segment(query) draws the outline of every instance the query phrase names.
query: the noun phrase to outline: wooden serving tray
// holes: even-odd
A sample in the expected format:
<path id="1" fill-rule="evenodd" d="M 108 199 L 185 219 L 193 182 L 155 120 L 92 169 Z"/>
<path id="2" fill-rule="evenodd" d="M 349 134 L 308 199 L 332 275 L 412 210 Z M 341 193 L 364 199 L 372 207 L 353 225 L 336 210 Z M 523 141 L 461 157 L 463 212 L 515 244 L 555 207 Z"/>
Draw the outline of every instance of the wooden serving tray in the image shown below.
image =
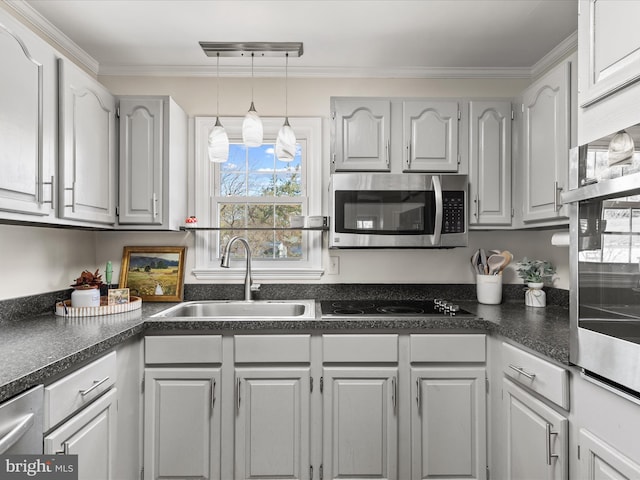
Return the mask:
<path id="1" fill-rule="evenodd" d="M 142 305 L 142 297 L 131 296 L 128 303 L 108 305 L 106 296 L 101 296 L 101 305 L 93 307 L 71 307 L 71 300 L 66 300 L 63 302 L 57 302 L 55 306 L 55 314 L 59 316 L 70 317 L 74 318 L 81 317 L 88 317 L 123 313 L 135 310 L 140 309 Z"/>

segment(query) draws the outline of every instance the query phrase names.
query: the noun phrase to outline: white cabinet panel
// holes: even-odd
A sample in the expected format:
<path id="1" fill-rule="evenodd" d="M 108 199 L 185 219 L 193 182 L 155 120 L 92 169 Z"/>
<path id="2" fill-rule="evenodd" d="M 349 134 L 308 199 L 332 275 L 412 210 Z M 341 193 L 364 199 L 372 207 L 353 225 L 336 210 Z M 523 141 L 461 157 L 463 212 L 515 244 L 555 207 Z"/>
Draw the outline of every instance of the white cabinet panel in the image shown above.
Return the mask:
<path id="1" fill-rule="evenodd" d="M 111 225 L 115 223 L 116 186 L 117 137 L 115 117 L 115 98 L 100 84 L 75 65 L 65 59 L 59 59 L 58 66 L 59 72 L 60 140 L 59 164 L 60 174 L 59 191 L 60 197 L 59 216 L 68 219 L 94 223 Z"/>
<path id="2" fill-rule="evenodd" d="M 469 150 L 470 171 L 469 180 L 469 192 L 471 203 L 470 225 L 510 225 L 512 216 L 511 175 L 511 101 L 479 101 L 471 100 L 469 104 Z"/>
<path id="3" fill-rule="evenodd" d="M 44 438 L 44 454 L 62 454 L 78 455 L 78 478 L 96 480 L 119 480 L 114 476 L 115 460 L 117 412 L 117 389 L 112 389 Z"/>
<path id="4" fill-rule="evenodd" d="M 310 458 L 310 367 L 280 368 L 264 367 L 266 368 L 236 368 L 237 390 L 236 446 L 235 451 L 235 479 L 269 479 L 276 478 L 309 479 Z"/>
<path id="5" fill-rule="evenodd" d="M 333 171 L 390 171 L 390 141 L 391 111 L 390 100 L 378 100 L 368 99 L 356 100 L 336 99 L 332 109 L 334 117 L 334 142 L 332 156 Z"/>
<path id="6" fill-rule="evenodd" d="M 0 61 L 6 74 L 0 75 L 0 162 L 0 211 L 28 214 L 25 220 L 36 220 L 53 214 L 53 178 L 55 174 L 56 93 L 55 89 L 56 59 L 54 50 L 32 32 L 0 9 Z"/>
<path id="7" fill-rule="evenodd" d="M 323 462 L 325 479 L 356 478 L 397 479 L 398 435 L 397 402 L 397 368 L 389 367 L 365 367 L 359 368 L 325 367 L 323 371 L 324 381 L 324 397 Z"/>
<path id="8" fill-rule="evenodd" d="M 580 460 L 579 466 L 580 470 L 579 474 L 581 479 L 590 480 L 630 480 L 640 478 L 640 465 L 625 456 L 586 429 L 579 429 L 579 436 Z"/>
<path id="9" fill-rule="evenodd" d="M 509 379 L 503 379 L 503 412 L 505 416 L 507 472 L 508 478 L 514 480 L 542 479 L 553 480 L 560 479 L 564 480 L 568 478 L 568 421 L 565 417 L 514 384 Z"/>
<path id="10" fill-rule="evenodd" d="M 486 477 L 486 419 L 485 375 L 485 368 L 416 368 L 411 368 L 412 393 L 412 480 L 439 478 L 461 479 L 465 478 L 482 479 Z"/>
<path id="11" fill-rule="evenodd" d="M 220 368 L 197 368 L 150 368 L 145 370 L 145 378 L 144 479 L 198 478 L 205 479 L 220 479 L 220 403 L 217 399 L 220 382 Z"/>
<path id="12" fill-rule="evenodd" d="M 458 101 L 405 101 L 403 105 L 404 159 L 403 171 L 434 172 L 456 172 L 458 168 L 458 132 L 459 110 Z"/>

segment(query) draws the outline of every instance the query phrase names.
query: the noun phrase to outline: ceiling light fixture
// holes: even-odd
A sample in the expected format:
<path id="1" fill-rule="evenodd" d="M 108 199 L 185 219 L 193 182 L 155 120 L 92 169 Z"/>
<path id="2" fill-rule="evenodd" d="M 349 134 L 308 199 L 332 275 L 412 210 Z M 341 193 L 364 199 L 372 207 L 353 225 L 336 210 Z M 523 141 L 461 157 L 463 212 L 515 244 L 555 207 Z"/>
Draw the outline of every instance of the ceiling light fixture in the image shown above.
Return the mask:
<path id="1" fill-rule="evenodd" d="M 294 132 L 289 123 L 288 114 L 288 53 L 286 54 L 285 73 L 285 120 L 283 125 L 278 132 L 276 144 L 276 155 L 279 160 L 283 162 L 290 162 L 294 159 L 296 152 L 296 137 Z"/>
<path id="2" fill-rule="evenodd" d="M 243 143 L 248 147 L 258 147 L 262 145 L 263 137 L 263 127 L 262 122 L 254 106 L 254 54 L 252 51 L 251 56 L 251 102 L 250 107 L 244 118 L 242 126 L 242 133 Z"/>
<path id="3" fill-rule="evenodd" d="M 210 161 L 218 163 L 222 163 L 228 161 L 229 151 L 229 140 L 226 132 L 220 121 L 219 116 L 219 57 L 219 53 L 215 56 L 217 57 L 216 68 L 216 121 L 214 126 L 209 133 L 208 144 L 208 153 Z"/>

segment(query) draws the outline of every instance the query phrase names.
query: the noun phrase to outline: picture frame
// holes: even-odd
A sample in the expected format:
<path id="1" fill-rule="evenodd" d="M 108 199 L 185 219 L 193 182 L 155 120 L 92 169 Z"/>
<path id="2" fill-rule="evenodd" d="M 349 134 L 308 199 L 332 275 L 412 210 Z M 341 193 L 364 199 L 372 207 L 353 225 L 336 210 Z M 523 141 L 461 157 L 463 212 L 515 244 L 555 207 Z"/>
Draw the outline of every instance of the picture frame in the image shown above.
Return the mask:
<path id="1" fill-rule="evenodd" d="M 158 302 L 173 302 L 182 301 L 183 297 L 184 277 L 184 268 L 186 247 L 174 246 L 124 246 L 120 273 L 119 288 L 129 288 L 130 295 L 141 297 L 143 301 Z"/>
<path id="2" fill-rule="evenodd" d="M 130 292 L 129 288 L 123 288 L 121 289 L 109 289 L 107 293 L 107 305 L 116 305 L 129 303 L 130 299 Z"/>

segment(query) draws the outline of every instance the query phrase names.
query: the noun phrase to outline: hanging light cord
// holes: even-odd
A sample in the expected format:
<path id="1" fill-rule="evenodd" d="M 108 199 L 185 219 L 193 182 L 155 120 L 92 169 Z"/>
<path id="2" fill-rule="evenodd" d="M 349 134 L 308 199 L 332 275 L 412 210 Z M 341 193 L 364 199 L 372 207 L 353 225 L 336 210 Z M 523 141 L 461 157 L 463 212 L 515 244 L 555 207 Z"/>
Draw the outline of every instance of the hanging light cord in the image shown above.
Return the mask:
<path id="1" fill-rule="evenodd" d="M 252 104 L 253 106 L 254 98 L 254 54 L 252 51 L 251 56 L 252 60 L 251 65 L 251 91 L 252 97 L 251 95 Z"/>
<path id="2" fill-rule="evenodd" d="M 216 82 L 216 90 L 217 94 L 216 101 L 216 117 L 219 117 L 219 62 L 220 54 L 221 53 L 217 52 L 216 77 L 217 81 Z"/>
<path id="3" fill-rule="evenodd" d="M 287 51 L 286 55 L 285 72 L 285 118 L 288 119 L 288 61 L 289 55 Z"/>

